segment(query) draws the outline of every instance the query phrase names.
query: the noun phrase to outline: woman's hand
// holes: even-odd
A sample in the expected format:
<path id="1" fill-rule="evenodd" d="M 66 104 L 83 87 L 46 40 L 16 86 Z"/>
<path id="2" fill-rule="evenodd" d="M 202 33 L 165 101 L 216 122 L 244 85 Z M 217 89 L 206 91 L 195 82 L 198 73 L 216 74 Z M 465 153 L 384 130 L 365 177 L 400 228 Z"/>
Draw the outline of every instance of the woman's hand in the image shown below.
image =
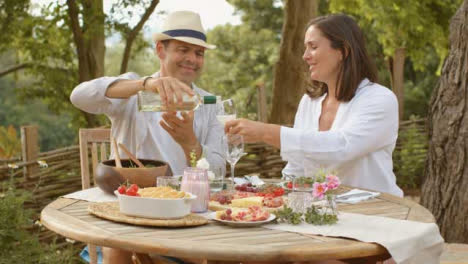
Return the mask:
<path id="1" fill-rule="evenodd" d="M 225 125 L 225 133 L 237 134 L 242 135 L 245 143 L 263 142 L 278 148 L 282 147 L 281 146 L 280 136 L 281 126 L 273 124 L 269 124 L 240 118 L 242 119 L 229 120 Z"/>
<path id="2" fill-rule="evenodd" d="M 244 139 L 244 142 L 248 143 L 263 142 L 263 136 L 265 132 L 265 128 L 267 124 L 259 122 L 249 120 L 245 119 L 236 119 L 227 122 L 225 126 L 225 133 L 237 134 L 242 135 Z"/>

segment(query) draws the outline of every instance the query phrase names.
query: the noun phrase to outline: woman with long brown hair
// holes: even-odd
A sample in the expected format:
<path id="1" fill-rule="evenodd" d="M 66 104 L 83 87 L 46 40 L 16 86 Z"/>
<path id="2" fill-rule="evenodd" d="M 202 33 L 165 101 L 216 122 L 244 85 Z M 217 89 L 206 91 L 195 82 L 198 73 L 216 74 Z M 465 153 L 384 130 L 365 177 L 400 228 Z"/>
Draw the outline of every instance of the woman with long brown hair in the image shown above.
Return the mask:
<path id="1" fill-rule="evenodd" d="M 292 174 L 297 176 L 312 175 L 320 169 L 336 170 L 342 182 L 352 186 L 366 188 L 401 196 L 404 192 L 397 186 L 393 168 L 392 155 L 398 134 L 398 102 L 392 91 L 376 83 L 377 75 L 374 65 L 366 50 L 364 36 L 358 25 L 351 17 L 339 13 L 315 18 L 308 24 L 304 42 L 305 48 L 303 58 L 309 66 L 309 70 L 312 86 L 302 98 L 297 111 L 293 128 L 241 119 L 237 119 L 226 123 L 225 132 L 243 135 L 245 142 L 263 142 L 281 149 L 281 157 L 288 162 L 282 174 Z"/>

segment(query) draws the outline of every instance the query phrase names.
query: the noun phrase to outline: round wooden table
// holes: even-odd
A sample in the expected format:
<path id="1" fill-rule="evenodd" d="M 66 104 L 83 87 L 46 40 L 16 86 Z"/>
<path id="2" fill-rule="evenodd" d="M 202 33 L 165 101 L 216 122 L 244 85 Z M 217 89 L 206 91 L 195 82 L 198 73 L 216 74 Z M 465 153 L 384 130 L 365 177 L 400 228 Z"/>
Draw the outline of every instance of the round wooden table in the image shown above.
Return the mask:
<path id="1" fill-rule="evenodd" d="M 370 257 L 383 258 L 389 256 L 387 250 L 378 244 L 361 242 L 350 239 L 308 235 L 267 229 L 262 227 L 246 228 L 231 227 L 211 221 L 206 225 L 197 227 L 175 228 L 165 228 L 138 226 L 114 222 L 96 217 L 86 212 L 89 202 L 71 199 L 59 198 L 44 208 L 41 213 L 41 222 L 49 229 L 59 234 L 72 239 L 96 245 L 119 248 L 142 253 L 152 253 L 183 258 L 202 259 L 217 261 L 230 261 L 285 262 L 331 259 L 356 259 L 359 264 L 359 258 L 366 258 Z M 434 222 L 434 218 L 428 210 L 414 202 L 387 194 L 382 194 L 377 198 L 352 205 L 344 204 L 337 205 L 340 211 L 389 217 L 424 222 Z"/>

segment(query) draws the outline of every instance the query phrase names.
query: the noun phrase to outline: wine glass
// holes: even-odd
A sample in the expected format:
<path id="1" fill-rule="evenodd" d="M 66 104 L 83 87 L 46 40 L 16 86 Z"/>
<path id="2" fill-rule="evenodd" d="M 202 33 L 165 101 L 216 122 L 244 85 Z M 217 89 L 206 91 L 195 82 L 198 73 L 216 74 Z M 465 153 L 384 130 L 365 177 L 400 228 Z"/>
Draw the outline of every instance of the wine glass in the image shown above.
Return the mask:
<path id="1" fill-rule="evenodd" d="M 236 110 L 234 102 L 232 99 L 222 100 L 221 102 L 216 104 L 217 109 L 216 110 L 216 114 L 218 121 L 222 123 L 224 127 L 226 122 L 236 119 Z"/>
<path id="2" fill-rule="evenodd" d="M 236 163 L 240 160 L 241 157 L 245 155 L 244 150 L 244 143 L 243 138 L 241 135 L 233 134 L 228 134 L 224 136 L 223 137 L 223 143 L 224 151 L 226 156 L 226 160 L 230 164 L 231 168 L 231 174 L 232 184 L 231 189 L 235 188 L 234 187 L 234 171 Z"/>

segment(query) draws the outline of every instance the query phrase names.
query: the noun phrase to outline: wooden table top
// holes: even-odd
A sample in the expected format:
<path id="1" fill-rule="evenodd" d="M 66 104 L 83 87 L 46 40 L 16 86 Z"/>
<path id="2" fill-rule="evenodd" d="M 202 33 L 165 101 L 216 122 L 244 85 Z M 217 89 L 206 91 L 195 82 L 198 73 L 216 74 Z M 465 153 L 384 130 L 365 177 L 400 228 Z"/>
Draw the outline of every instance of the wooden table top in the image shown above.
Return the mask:
<path id="1" fill-rule="evenodd" d="M 44 208 L 41 214 L 41 222 L 52 231 L 75 240 L 97 245 L 121 248 L 136 252 L 161 254 L 175 257 L 230 261 L 251 261 L 284 262 L 331 259 L 344 259 L 362 257 L 376 256 L 388 253 L 385 248 L 377 244 L 360 242 L 350 239 L 326 237 L 293 233 L 259 227 L 247 228 L 231 227 L 211 221 L 206 225 L 197 227 L 175 228 L 144 227 L 114 222 L 96 217 L 86 212 L 89 202 L 63 198 L 59 198 Z M 361 202 L 353 205 L 347 204 L 338 204 L 339 211 L 382 216 L 424 222 L 434 222 L 434 218 L 428 210 L 414 202 L 387 194 L 381 194 L 378 198 Z"/>

